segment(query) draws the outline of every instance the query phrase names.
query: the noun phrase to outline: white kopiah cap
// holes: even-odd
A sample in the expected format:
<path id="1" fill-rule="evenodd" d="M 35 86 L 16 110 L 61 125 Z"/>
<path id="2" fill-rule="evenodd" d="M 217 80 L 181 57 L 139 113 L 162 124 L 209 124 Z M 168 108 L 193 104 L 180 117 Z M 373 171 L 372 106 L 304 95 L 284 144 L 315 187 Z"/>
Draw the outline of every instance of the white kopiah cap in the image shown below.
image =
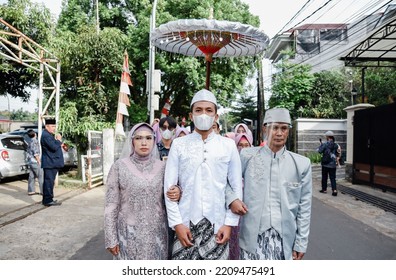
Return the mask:
<path id="1" fill-rule="evenodd" d="M 331 131 L 327 131 L 325 134 L 325 136 L 334 136 L 334 133 Z"/>
<path id="2" fill-rule="evenodd" d="M 216 108 L 217 106 L 217 102 L 216 98 L 213 93 L 205 89 L 203 89 L 195 93 L 195 94 L 191 102 L 190 106 L 191 108 L 193 104 L 199 101 L 208 101 L 215 104 Z"/>
<path id="3" fill-rule="evenodd" d="M 284 108 L 274 108 L 266 111 L 263 123 L 265 126 L 265 124 L 277 122 L 278 123 L 286 123 L 290 125 L 291 125 L 291 120 L 289 110 L 288 110 Z"/>

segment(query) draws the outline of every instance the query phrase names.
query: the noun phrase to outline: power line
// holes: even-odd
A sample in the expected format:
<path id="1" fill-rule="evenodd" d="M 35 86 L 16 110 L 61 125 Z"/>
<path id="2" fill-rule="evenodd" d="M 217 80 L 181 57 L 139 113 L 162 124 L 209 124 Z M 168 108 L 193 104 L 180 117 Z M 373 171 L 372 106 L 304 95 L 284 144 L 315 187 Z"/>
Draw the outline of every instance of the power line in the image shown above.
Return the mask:
<path id="1" fill-rule="evenodd" d="M 326 6 L 331 2 L 334 0 L 328 0 L 327 2 L 317 9 L 312 13 L 308 16 L 296 24 L 291 28 L 289 29 L 294 29 L 294 28 L 302 23 L 311 17 L 322 9 Z"/>
<path id="2" fill-rule="evenodd" d="M 308 0 L 293 17 L 279 30 L 273 38 L 277 37 L 280 33 L 281 35 L 282 30 L 291 22 L 304 10 L 311 1 L 312 0 Z"/>
<path id="3" fill-rule="evenodd" d="M 327 63 L 331 61 L 336 57 L 340 55 L 346 51 L 343 47 L 340 50 L 336 52 L 332 55 L 328 59 L 324 61 L 320 61 L 315 64 L 311 64 L 312 68 L 316 67 L 320 64 Z M 330 45 L 331 43 L 331 42 L 336 40 L 336 38 L 330 40 L 325 44 L 322 47 L 330 46 L 327 48 L 325 52 L 328 53 L 338 46 L 342 43 L 342 41 L 338 41 L 338 43 Z M 348 28 L 349 30 L 353 30 L 353 28 L 357 26 L 363 22 L 372 15 L 370 15 L 370 14 L 363 17 L 358 21 L 357 21 Z M 347 36 L 349 37 L 353 37 L 353 35 L 357 34 L 363 30 L 367 26 L 362 26 L 361 28 L 357 29 L 352 33 Z M 384 4 L 380 7 L 375 10 L 374 13 L 379 11 L 393 1 L 391 0 Z M 372 9 L 377 4 L 374 4 L 370 6 L 364 6 L 367 7 L 364 11 L 368 11 Z M 313 57 L 309 57 L 297 63 L 298 64 L 302 64 L 311 59 Z"/>
<path id="4" fill-rule="evenodd" d="M 360 17 L 363 14 L 377 6 L 378 6 L 379 2 L 383 2 L 381 1 L 372 1 L 374 2 L 370 5 L 371 4 L 366 4 L 366 5 L 362 7 L 361 11 L 355 15 L 351 17 L 351 19 Z M 319 64 L 326 63 L 332 60 L 337 56 L 346 51 L 343 48 L 342 50 L 338 52 L 325 61 L 321 61 L 316 63 L 316 64 L 311 65 L 313 68 L 319 65 Z M 356 22 L 349 27 L 349 29 L 351 29 L 359 24 L 366 19 L 372 15 L 367 15 Z M 294 69 L 292 68 L 295 67 L 300 64 L 304 64 L 306 61 L 311 59 L 313 57 L 309 57 L 305 59 L 296 63 L 290 69 Z M 373 12 L 373 13 L 377 12 L 393 1 L 391 0 L 390 0 L 374 11 Z M 326 51 L 327 53 L 332 48 L 338 47 L 338 46 L 342 41 L 337 43 L 330 46 Z M 348 35 L 348 37 L 353 37 L 351 36 L 361 31 L 365 26 L 361 27 L 363 28 L 358 29 L 353 33 Z M 336 40 L 336 38 L 330 40 L 325 44 L 321 47 L 324 47 L 330 44 Z M 330 2 L 328 1 L 317 10 L 309 16 L 306 19 L 310 17 L 320 9 L 322 8 Z M 316 23 L 311 23 L 314 24 Z M 272 78 L 272 73 L 271 76 Z"/>

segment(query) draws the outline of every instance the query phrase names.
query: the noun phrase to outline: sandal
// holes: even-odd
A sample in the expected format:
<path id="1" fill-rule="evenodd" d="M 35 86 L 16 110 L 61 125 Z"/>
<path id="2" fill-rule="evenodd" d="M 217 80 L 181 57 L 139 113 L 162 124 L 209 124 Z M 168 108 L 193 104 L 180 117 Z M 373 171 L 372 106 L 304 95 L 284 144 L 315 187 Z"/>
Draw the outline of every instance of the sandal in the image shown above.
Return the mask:
<path id="1" fill-rule="evenodd" d="M 323 193 L 327 193 L 327 191 L 325 190 L 321 190 L 318 192 Z"/>
<path id="2" fill-rule="evenodd" d="M 337 196 L 337 190 L 335 190 L 332 192 L 332 196 Z"/>

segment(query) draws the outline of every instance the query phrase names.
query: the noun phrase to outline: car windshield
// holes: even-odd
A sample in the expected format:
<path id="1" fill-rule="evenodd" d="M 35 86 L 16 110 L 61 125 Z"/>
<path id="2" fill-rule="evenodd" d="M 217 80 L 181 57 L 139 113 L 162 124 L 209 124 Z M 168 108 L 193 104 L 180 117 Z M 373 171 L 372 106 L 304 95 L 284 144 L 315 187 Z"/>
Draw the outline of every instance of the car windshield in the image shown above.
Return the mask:
<path id="1" fill-rule="evenodd" d="M 19 150 L 25 150 L 26 148 L 26 144 L 23 139 L 18 137 L 19 138 L 5 138 L 1 139 L 1 144 L 2 142 L 3 147 L 10 149 Z"/>

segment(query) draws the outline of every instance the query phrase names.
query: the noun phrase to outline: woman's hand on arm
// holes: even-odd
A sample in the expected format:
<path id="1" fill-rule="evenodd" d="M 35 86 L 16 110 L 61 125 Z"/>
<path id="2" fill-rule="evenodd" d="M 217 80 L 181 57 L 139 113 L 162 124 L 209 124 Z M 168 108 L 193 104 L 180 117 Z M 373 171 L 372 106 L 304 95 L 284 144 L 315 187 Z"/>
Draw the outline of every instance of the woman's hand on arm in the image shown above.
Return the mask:
<path id="1" fill-rule="evenodd" d="M 119 249 L 119 245 L 114 246 L 116 247 L 111 248 L 107 248 L 108 251 L 114 256 L 118 255 L 120 250 Z"/>
<path id="2" fill-rule="evenodd" d="M 174 202 L 178 202 L 180 200 L 181 194 L 181 190 L 179 186 L 175 185 L 174 185 L 170 187 L 166 193 L 167 197 L 172 201 Z"/>

